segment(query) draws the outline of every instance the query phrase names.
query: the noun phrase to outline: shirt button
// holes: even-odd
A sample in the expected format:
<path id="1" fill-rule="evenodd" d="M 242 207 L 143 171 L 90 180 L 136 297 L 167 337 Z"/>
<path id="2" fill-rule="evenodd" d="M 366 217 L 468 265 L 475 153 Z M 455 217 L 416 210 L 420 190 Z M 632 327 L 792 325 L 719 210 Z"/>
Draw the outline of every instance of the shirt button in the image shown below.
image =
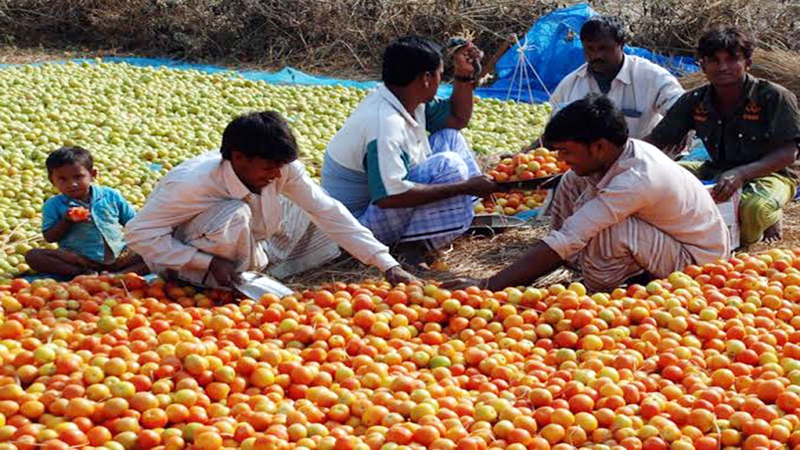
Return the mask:
<path id="1" fill-rule="evenodd" d="M 743 136 L 741 133 L 737 136 L 740 138 L 744 137 Z"/>
<path id="2" fill-rule="evenodd" d="M 719 119 L 718 124 L 721 125 L 722 123 L 721 119 L 720 121 Z"/>

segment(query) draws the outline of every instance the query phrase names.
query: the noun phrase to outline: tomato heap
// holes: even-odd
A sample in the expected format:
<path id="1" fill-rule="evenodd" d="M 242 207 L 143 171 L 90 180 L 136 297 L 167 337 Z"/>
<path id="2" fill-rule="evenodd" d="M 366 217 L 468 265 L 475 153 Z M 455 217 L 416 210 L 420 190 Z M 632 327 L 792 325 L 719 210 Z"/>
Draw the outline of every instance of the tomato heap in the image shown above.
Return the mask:
<path id="1" fill-rule="evenodd" d="M 494 214 L 513 215 L 540 207 L 545 201 L 547 197 L 547 191 L 543 190 L 529 191 L 513 190 L 507 193 L 496 193 L 483 199 L 478 203 L 476 203 L 473 209 L 476 214 Z"/>
<path id="2" fill-rule="evenodd" d="M 232 300 L 231 295 L 156 281 L 150 284 L 135 275 L 80 277 L 69 283 L 15 281 L 2 286 L 0 336 L 0 448 L 53 449 L 105 447 L 111 449 L 158 448 L 453 449 L 653 449 L 798 448 L 800 441 L 800 251 L 773 250 L 756 256 L 741 254 L 719 263 L 688 267 L 664 280 L 589 295 L 581 284 L 506 289 L 495 293 L 474 288 L 450 292 L 433 284 L 391 286 L 385 282 L 339 283 L 281 298 L 272 296 L 215 306 L 215 302 Z"/>
<path id="3" fill-rule="evenodd" d="M 487 172 L 493 179 L 499 182 L 517 181 L 545 177 L 565 172 L 569 168 L 564 162 L 557 160 L 557 152 L 552 152 L 545 148 L 541 147 L 525 153 L 519 153 L 511 157 L 504 158 L 491 170 Z"/>

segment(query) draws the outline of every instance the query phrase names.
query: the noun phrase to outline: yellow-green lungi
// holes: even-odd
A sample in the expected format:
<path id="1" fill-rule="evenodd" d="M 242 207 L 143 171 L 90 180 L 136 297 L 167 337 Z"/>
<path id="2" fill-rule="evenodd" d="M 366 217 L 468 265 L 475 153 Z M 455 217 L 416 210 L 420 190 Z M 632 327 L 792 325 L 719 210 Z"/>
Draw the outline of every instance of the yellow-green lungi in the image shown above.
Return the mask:
<path id="1" fill-rule="evenodd" d="M 742 190 L 742 196 L 739 207 L 740 233 L 740 240 L 743 245 L 751 244 L 761 240 L 766 229 L 775 224 L 782 218 L 782 209 L 793 200 L 798 186 L 797 182 L 791 178 L 781 174 L 775 173 L 771 175 L 750 180 L 745 183 Z M 702 179 L 701 171 L 704 161 L 686 161 L 679 163 L 684 167 Z"/>

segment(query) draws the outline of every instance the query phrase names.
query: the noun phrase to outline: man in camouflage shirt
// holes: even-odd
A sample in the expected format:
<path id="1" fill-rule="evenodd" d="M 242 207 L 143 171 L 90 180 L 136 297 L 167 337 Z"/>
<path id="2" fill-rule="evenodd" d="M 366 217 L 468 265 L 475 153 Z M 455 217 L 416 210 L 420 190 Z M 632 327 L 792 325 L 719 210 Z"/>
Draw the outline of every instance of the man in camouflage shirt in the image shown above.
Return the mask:
<path id="1" fill-rule="evenodd" d="M 719 28 L 707 32 L 699 39 L 698 52 L 700 63 L 709 83 L 684 94 L 646 139 L 663 150 L 678 145 L 690 130 L 694 130 L 708 150 L 710 160 L 702 162 L 687 162 L 682 164 L 702 180 L 716 181 L 712 194 L 717 202 L 725 202 L 739 189 L 743 188 L 740 206 L 741 242 L 745 245 L 762 240 L 776 240 L 781 238 L 780 224 L 782 208 L 794 198 L 800 177 L 800 167 L 796 161 L 797 144 L 800 139 L 800 113 L 795 95 L 783 87 L 768 81 L 758 79 L 749 74 L 754 41 L 750 36 L 735 28 Z"/>

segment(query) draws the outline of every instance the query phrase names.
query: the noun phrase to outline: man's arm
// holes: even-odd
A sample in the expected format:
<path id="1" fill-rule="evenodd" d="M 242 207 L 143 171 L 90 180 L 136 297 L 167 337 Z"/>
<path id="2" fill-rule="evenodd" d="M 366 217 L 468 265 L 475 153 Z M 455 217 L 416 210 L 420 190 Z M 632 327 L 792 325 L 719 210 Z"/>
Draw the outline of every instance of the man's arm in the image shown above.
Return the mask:
<path id="1" fill-rule="evenodd" d="M 382 208 L 398 208 L 413 207 L 427 204 L 461 195 L 467 195 L 482 196 L 503 190 L 504 189 L 500 186 L 487 175 L 479 175 L 459 183 L 439 184 L 427 185 L 421 184 L 417 184 L 409 190 L 403 193 L 389 196 L 377 201 L 376 205 Z"/>
<path id="2" fill-rule="evenodd" d="M 732 169 L 721 174 L 712 194 L 717 201 L 725 201 L 748 180 L 769 175 L 785 168 L 795 162 L 798 153 L 797 144 L 800 140 L 800 112 L 795 95 L 781 87 L 764 99 L 764 113 L 768 121 L 768 130 L 773 146 L 771 151 L 757 161 Z"/>
<path id="3" fill-rule="evenodd" d="M 766 176 L 783 169 L 792 164 L 797 159 L 797 143 L 790 141 L 779 145 L 772 151 L 757 161 L 726 171 L 719 176 L 718 181 L 713 190 L 712 195 L 716 201 L 722 202 L 726 201 L 740 188 L 748 181 L 752 179 Z"/>
<path id="4" fill-rule="evenodd" d="M 687 93 L 681 96 L 667 112 L 665 116 L 648 135 L 641 139 L 659 148 L 666 154 L 673 157 L 682 149 L 681 146 L 685 137 L 694 127 L 694 121 L 692 115 L 692 110 L 694 106 L 694 98 L 698 95 L 696 91 Z"/>
<path id="5" fill-rule="evenodd" d="M 654 107 L 656 111 L 663 116 L 666 116 L 670 110 L 685 92 L 683 88 L 675 77 L 666 71 L 663 72 L 655 80 L 657 93 Z"/>
<path id="6" fill-rule="evenodd" d="M 476 81 L 465 81 L 465 79 L 470 79 L 475 76 L 473 62 L 478 61 L 482 58 L 483 52 L 471 43 L 458 51 L 454 55 L 454 72 L 455 78 L 453 82 L 453 91 L 450 100 L 452 110 L 450 115 L 446 120 L 443 128 L 448 128 L 461 129 L 467 127 L 472 115 L 474 103 L 473 94 L 473 89 Z"/>
<path id="7" fill-rule="evenodd" d="M 557 229 L 552 229 L 549 234 L 521 259 L 499 273 L 487 280 L 489 288 L 495 290 L 510 286 L 520 285 L 532 282 L 537 278 L 556 268 L 572 255 L 580 251 L 596 236 L 605 229 L 628 218 L 650 201 L 637 190 L 646 185 L 636 173 L 613 180 L 612 184 L 600 191 L 597 196 L 582 206 Z"/>
<path id="8" fill-rule="evenodd" d="M 363 263 L 376 266 L 380 271 L 387 272 L 394 268 L 399 267 L 399 263 L 390 255 L 388 247 L 379 242 L 367 228 L 360 224 L 340 202 L 327 195 L 324 191 L 309 178 L 302 164 L 296 161 L 292 163 L 286 172 L 287 179 L 283 187 L 282 194 L 295 203 L 308 214 L 312 222 L 327 234 L 330 238 Z"/>
<path id="9" fill-rule="evenodd" d="M 529 285 L 540 277 L 554 270 L 564 263 L 562 258 L 544 242 L 540 241 L 534 245 L 533 249 L 528 252 L 518 260 L 488 279 L 485 288 L 494 291 L 498 291 L 510 286 L 514 286 Z"/>

